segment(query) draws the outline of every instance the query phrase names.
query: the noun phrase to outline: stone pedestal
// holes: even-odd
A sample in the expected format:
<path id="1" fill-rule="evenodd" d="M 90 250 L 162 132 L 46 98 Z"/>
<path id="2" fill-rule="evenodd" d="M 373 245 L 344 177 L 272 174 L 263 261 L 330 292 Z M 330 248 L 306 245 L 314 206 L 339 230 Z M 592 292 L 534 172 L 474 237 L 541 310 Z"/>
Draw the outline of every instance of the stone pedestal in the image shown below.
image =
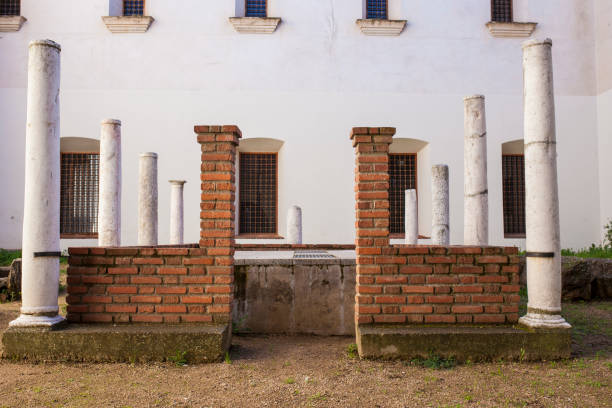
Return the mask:
<path id="1" fill-rule="evenodd" d="M 410 245 L 416 245 L 418 242 L 418 218 L 417 197 L 417 193 L 415 189 L 410 189 L 405 191 L 405 244 Z"/>
<path id="2" fill-rule="evenodd" d="M 464 245 L 488 245 L 488 201 L 487 168 L 486 123 L 485 116 L 485 99 L 481 94 L 464 98 Z"/>
<path id="3" fill-rule="evenodd" d="M 290 244 L 302 244 L 302 211 L 300 207 L 294 205 L 289 208 L 287 216 L 287 242 Z"/>
<path id="4" fill-rule="evenodd" d="M 101 122 L 100 155 L 99 205 L 98 228 L 98 245 L 106 247 L 117 247 L 121 245 L 121 121 L 113 119 L 106 119 Z"/>
<path id="5" fill-rule="evenodd" d="M 183 244 L 184 242 L 183 236 L 184 228 L 184 213 L 183 192 L 184 184 L 187 182 L 183 180 L 170 180 L 171 188 L 170 219 L 170 244 Z"/>
<path id="6" fill-rule="evenodd" d="M 154 246 L 158 244 L 158 195 L 157 172 L 157 153 L 140 153 L 139 170 L 139 176 L 138 215 L 138 246 Z"/>
<path id="7" fill-rule="evenodd" d="M 555 115 L 551 48 L 553 42 L 549 39 L 544 40 L 531 40 L 523 43 L 524 105 L 524 143 L 525 165 L 526 247 L 527 283 L 529 296 L 527 314 L 520 319 L 520 323 L 530 327 L 541 328 L 566 328 L 570 327 L 561 315 L 561 266 L 559 213 L 556 156 Z"/>
<path id="8" fill-rule="evenodd" d="M 60 45 L 50 40 L 39 40 L 29 43 L 27 106 L 27 119 L 25 149 L 25 192 L 23 226 L 22 261 L 22 301 L 21 314 L 17 319 L 10 322 L 10 326 L 34 327 L 38 326 L 49 327 L 60 323 L 64 320 L 58 313 L 59 262 L 60 248 L 60 111 L 59 100 L 60 78 Z"/>
<path id="9" fill-rule="evenodd" d="M 431 236 L 432 244 L 437 245 L 450 245 L 449 216 L 449 170 L 447 165 L 434 165 L 432 168 L 432 231 Z"/>

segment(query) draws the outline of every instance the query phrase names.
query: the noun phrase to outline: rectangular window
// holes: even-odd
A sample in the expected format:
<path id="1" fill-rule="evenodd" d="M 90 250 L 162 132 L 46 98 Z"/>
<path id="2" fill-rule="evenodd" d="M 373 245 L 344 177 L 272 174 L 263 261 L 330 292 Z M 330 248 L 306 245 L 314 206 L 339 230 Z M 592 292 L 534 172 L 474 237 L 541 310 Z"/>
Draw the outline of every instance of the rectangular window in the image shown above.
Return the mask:
<path id="1" fill-rule="evenodd" d="M 123 0 L 123 16 L 140 16 L 144 15 L 144 0 Z"/>
<path id="2" fill-rule="evenodd" d="M 513 22 L 512 4 L 512 0 L 491 0 L 491 18 L 493 22 Z"/>
<path id="3" fill-rule="evenodd" d="M 265 0 L 246 0 L 245 11 L 245 16 L 250 17 L 266 17 L 267 15 L 266 5 L 267 1 Z"/>
<path id="4" fill-rule="evenodd" d="M 20 0 L 0 0 L 0 15 L 5 16 L 20 16 Z"/>
<path id="5" fill-rule="evenodd" d="M 503 210 L 504 232 L 505 237 L 510 238 L 518 238 L 525 237 L 526 228 L 525 227 L 525 184 L 524 155 L 502 155 L 502 162 L 503 194 Z"/>
<path id="6" fill-rule="evenodd" d="M 389 154 L 389 194 L 390 216 L 390 224 L 389 228 L 390 234 L 401 234 L 405 233 L 404 217 L 405 211 L 405 190 L 410 189 L 416 189 L 417 171 L 417 158 L 416 154 Z"/>
<path id="7" fill-rule="evenodd" d="M 97 237 L 98 227 L 99 168 L 99 153 L 61 153 L 61 185 L 60 208 L 60 233 L 62 237 L 72 237 L 77 238 L 82 237 L 93 238 Z"/>
<path id="8" fill-rule="evenodd" d="M 367 0 L 367 8 L 366 19 L 387 19 L 387 0 Z"/>
<path id="9" fill-rule="evenodd" d="M 239 234 L 277 234 L 277 153 L 240 153 L 239 174 Z"/>

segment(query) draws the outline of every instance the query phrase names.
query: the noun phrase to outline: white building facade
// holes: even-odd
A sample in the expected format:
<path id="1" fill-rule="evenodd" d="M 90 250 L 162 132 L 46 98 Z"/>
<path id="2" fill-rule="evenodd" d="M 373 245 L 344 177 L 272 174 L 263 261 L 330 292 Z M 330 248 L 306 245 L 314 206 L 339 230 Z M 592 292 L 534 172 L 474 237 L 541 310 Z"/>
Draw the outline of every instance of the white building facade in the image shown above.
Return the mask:
<path id="1" fill-rule="evenodd" d="M 200 149 L 192 126 L 235 124 L 243 131 L 239 152 L 275 154 L 276 162 L 275 203 L 273 232 L 238 235 L 238 242 L 284 242 L 287 212 L 294 204 L 302 209 L 303 243 L 352 243 L 354 239 L 354 154 L 348 134 L 353 126 L 385 126 L 398 128 L 390 153 L 414 155 L 414 181 L 418 197 L 419 234 L 427 238 L 431 233 L 431 165 L 449 165 L 451 244 L 463 244 L 463 96 L 483 93 L 486 99 L 489 215 L 489 244 L 525 246 L 522 237 L 504 228 L 502 155 L 521 155 L 523 124 L 521 44 L 527 36 L 553 39 L 561 234 L 562 247 L 580 248 L 601 240 L 603 224 L 612 218 L 612 108 L 612 0 L 512 0 L 512 21 L 537 23 L 532 34 L 533 25 L 487 25 L 492 19 L 490 0 L 387 0 L 387 21 L 366 22 L 368 0 L 267 0 L 267 19 L 229 19 L 246 15 L 245 0 L 146 0 L 143 14 L 152 18 L 121 19 L 123 5 L 120 0 L 21 0 L 18 26 L 0 31 L 0 248 L 20 248 L 24 201 L 24 171 L 28 42 L 46 37 L 61 44 L 61 151 L 67 155 L 99 153 L 100 121 L 108 118 L 121 119 L 122 167 L 121 244 L 136 245 L 138 234 L 138 160 L 140 152 L 158 153 L 159 244 L 170 243 L 170 180 L 184 180 L 184 241 L 197 243 L 200 229 Z M 97 244 L 91 232 L 63 234 L 62 247 Z M 241 231 L 241 210 L 240 191 L 237 200 L 237 231 Z M 98 192 L 78 193 L 90 201 Z"/>

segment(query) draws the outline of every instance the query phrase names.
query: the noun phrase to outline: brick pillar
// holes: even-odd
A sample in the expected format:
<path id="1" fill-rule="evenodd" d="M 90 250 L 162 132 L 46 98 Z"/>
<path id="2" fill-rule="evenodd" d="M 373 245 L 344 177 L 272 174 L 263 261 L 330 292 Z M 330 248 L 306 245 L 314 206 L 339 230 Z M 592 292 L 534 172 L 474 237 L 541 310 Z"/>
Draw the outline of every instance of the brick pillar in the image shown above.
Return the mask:
<path id="1" fill-rule="evenodd" d="M 204 254 L 214 259 L 211 265 L 207 266 L 207 275 L 211 276 L 215 285 L 207 286 L 206 291 L 213 296 L 213 304 L 208 307 L 208 312 L 213 315 L 213 322 L 225 323 L 231 321 L 231 303 L 233 295 L 233 276 L 235 233 L 234 217 L 235 211 L 235 162 L 237 146 L 241 137 L 241 132 L 237 126 L 195 126 L 194 130 L 197 135 L 197 139 L 201 146 L 202 155 L 201 172 L 201 228 L 199 245 Z"/>
<path id="2" fill-rule="evenodd" d="M 379 322 L 381 310 L 381 305 L 375 303 L 375 296 L 383 294 L 383 287 L 376 280 L 377 275 L 386 274 L 397 274 L 398 264 L 387 263 L 387 255 L 390 255 L 389 240 L 389 201 L 388 196 L 389 182 L 388 167 L 389 145 L 395 132 L 395 128 L 352 128 L 351 137 L 356 154 L 355 183 L 356 205 L 356 254 L 357 258 L 356 267 L 357 277 L 355 319 L 357 324 L 365 324 Z"/>

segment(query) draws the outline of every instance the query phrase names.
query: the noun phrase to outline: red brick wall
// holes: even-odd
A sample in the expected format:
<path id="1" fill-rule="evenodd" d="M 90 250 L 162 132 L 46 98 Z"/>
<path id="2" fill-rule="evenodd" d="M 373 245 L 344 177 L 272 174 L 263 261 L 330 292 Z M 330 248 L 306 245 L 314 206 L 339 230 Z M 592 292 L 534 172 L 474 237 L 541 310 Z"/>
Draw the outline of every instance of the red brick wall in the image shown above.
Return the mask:
<path id="1" fill-rule="evenodd" d="M 518 319 L 518 248 L 486 247 L 390 246 L 389 240 L 388 161 L 389 145 L 395 132 L 395 128 L 353 128 L 351 135 L 356 154 L 355 183 L 356 205 L 356 252 L 357 256 L 356 319 L 357 324 L 387 323 L 404 324 L 416 323 L 481 324 L 485 323 L 504 324 L 516 323 Z"/>

